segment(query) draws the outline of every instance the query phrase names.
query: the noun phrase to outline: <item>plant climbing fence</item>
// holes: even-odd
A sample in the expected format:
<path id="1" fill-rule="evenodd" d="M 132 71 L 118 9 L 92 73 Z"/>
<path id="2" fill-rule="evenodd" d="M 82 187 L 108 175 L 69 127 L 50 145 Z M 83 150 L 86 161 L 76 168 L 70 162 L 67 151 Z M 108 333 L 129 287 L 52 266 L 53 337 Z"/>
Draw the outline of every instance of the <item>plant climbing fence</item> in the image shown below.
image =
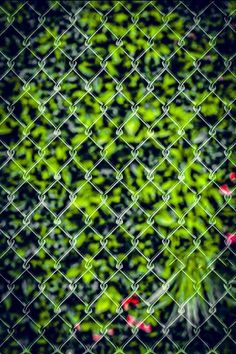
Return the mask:
<path id="1" fill-rule="evenodd" d="M 0 276 L 0 354 L 103 353 L 232 354 L 236 350 L 235 323 L 235 268 L 236 223 L 235 208 L 236 155 L 235 150 L 235 54 L 236 4 L 234 0 L 210 1 L 7 1 L 1 0 L 0 5 Z"/>

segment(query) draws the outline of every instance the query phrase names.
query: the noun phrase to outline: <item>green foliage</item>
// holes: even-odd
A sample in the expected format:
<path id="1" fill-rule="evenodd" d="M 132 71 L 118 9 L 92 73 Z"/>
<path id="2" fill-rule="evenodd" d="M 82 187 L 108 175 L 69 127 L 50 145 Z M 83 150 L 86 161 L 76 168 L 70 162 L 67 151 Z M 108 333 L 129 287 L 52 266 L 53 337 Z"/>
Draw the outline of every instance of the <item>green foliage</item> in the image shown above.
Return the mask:
<path id="1" fill-rule="evenodd" d="M 213 7 L 201 17 L 200 26 L 192 28 L 194 17 L 183 4 L 172 11 L 161 1 L 158 7 L 142 2 L 117 2 L 109 15 L 104 15 L 114 3 L 93 1 L 89 3 L 73 17 L 68 16 L 62 5 L 74 14 L 80 6 L 77 2 L 47 2 L 35 5 L 41 13 L 45 12 L 49 4 L 54 5 L 36 31 L 35 18 L 29 22 L 30 11 L 26 6 L 14 8 L 13 3 L 4 3 L 3 10 L 14 17 L 14 26 L 25 33 L 29 46 L 23 50 L 22 38 L 10 27 L 13 49 L 5 38 L 1 49 L 7 61 L 14 65 L 1 82 L 0 128 L 2 173 L 1 178 L 2 221 L 1 226 L 1 258 L 4 279 L 1 288 L 3 294 L 2 307 L 3 339 L 7 337 L 8 329 L 17 332 L 3 346 L 2 353 L 37 352 L 83 353 L 84 345 L 91 344 L 91 332 L 102 332 L 106 328 L 115 328 L 117 334 L 110 343 L 108 335 L 94 349 L 96 353 L 110 352 L 123 353 L 148 353 L 148 347 L 155 344 L 155 350 L 170 353 L 176 352 L 187 344 L 186 336 L 204 320 L 223 298 L 216 318 L 227 324 L 225 311 L 233 297 L 228 288 L 233 269 L 228 250 L 225 249 L 224 236 L 231 224 L 234 216 L 229 200 L 218 193 L 218 185 L 224 183 L 225 175 L 235 164 L 233 156 L 229 154 L 233 145 L 231 105 L 234 97 L 233 74 L 228 64 L 233 56 L 232 26 L 226 26 L 214 41 L 203 32 L 217 34 L 224 24 L 224 17 Z M 135 291 L 141 297 L 141 304 L 130 312 L 154 326 L 152 334 L 139 334 L 146 349 L 136 337 L 123 347 L 123 343 L 133 334 L 124 321 L 126 315 L 121 308 L 121 300 Z M 201 331 L 211 334 L 205 340 L 210 349 L 214 344 L 214 331 L 210 325 Z M 187 352 L 199 353 L 202 343 L 187 345 Z M 73 325 L 81 321 L 81 333 L 72 335 Z M 224 5 L 228 15 L 232 10 L 233 2 L 229 1 Z M 227 353 L 231 345 L 229 340 L 219 352 Z M 170 341 L 167 336 L 161 337 L 167 328 L 171 331 Z M 29 314 L 23 321 L 23 313 Z"/>

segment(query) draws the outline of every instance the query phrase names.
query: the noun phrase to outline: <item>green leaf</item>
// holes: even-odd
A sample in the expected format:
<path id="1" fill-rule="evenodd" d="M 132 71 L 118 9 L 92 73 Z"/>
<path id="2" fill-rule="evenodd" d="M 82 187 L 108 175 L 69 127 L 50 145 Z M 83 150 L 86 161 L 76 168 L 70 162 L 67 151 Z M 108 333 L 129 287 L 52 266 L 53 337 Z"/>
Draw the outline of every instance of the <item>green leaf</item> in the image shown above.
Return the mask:
<path id="1" fill-rule="evenodd" d="M 108 311 L 110 311 L 112 306 L 111 302 L 109 298 L 103 294 L 98 300 L 95 305 L 96 311 L 98 314 L 101 313 Z"/>
<path id="2" fill-rule="evenodd" d="M 134 136 L 138 130 L 140 126 L 140 122 L 138 118 L 134 117 L 132 117 L 125 125 L 125 129 L 128 134 Z"/>
<path id="3" fill-rule="evenodd" d="M 77 267 L 73 265 L 67 272 L 66 275 L 68 278 L 76 278 L 81 272 L 81 268 L 79 264 L 78 265 Z"/>
<path id="4" fill-rule="evenodd" d="M 169 213 L 165 211 L 162 211 L 156 215 L 154 219 L 155 219 L 156 222 L 160 225 L 165 226 L 169 226 L 173 224 L 175 220 L 173 218 Z"/>

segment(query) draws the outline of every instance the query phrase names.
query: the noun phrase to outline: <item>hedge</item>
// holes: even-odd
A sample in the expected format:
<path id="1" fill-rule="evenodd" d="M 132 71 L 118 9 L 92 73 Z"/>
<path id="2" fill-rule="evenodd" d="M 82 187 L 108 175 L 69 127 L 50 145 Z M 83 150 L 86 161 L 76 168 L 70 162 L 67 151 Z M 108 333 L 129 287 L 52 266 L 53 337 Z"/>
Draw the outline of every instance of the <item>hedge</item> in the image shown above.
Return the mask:
<path id="1" fill-rule="evenodd" d="M 1 201 L 0 247 L 1 271 L 1 353 L 167 353 L 232 353 L 234 348 L 235 320 L 234 240 L 235 226 L 234 180 L 235 162 L 234 74 L 235 4 L 233 0 L 211 3 L 181 2 L 161 0 L 157 2 L 135 1 L 59 1 L 2 2 L 1 8 L 1 69 L 0 92 L 1 175 L 0 179 Z"/>

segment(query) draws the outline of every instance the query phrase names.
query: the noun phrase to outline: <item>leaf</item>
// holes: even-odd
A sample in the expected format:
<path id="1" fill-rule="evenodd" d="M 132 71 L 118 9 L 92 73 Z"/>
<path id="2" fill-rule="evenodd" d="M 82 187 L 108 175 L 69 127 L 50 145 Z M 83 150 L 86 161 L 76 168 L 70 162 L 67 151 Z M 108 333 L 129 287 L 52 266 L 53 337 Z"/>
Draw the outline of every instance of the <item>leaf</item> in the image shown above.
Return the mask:
<path id="1" fill-rule="evenodd" d="M 90 283 L 91 282 L 93 278 L 93 274 L 89 271 L 87 271 L 87 272 L 83 274 L 83 279 L 85 283 Z"/>
<path id="2" fill-rule="evenodd" d="M 174 220 L 171 215 L 167 212 L 165 211 L 161 211 L 163 212 L 158 213 L 155 218 L 154 218 L 156 222 L 160 225 L 165 226 L 171 226 L 169 225 L 173 224 Z"/>
<path id="3" fill-rule="evenodd" d="M 134 117 L 132 117 L 125 125 L 125 129 L 129 135 L 135 135 L 138 130 L 140 126 L 140 122 L 138 118 Z"/>
<path id="4" fill-rule="evenodd" d="M 8 125 L 2 124 L 0 127 L 0 135 L 10 134 L 12 131 L 12 129 L 8 127 L 6 126 Z"/>
<path id="5" fill-rule="evenodd" d="M 75 278 L 81 273 L 81 269 L 80 265 L 76 266 L 74 265 L 67 271 L 66 276 L 69 278 Z"/>
<path id="6" fill-rule="evenodd" d="M 108 297 L 103 294 L 98 300 L 95 305 L 96 311 L 98 314 L 101 313 L 108 311 L 112 310 L 111 309 L 111 302 Z"/>

